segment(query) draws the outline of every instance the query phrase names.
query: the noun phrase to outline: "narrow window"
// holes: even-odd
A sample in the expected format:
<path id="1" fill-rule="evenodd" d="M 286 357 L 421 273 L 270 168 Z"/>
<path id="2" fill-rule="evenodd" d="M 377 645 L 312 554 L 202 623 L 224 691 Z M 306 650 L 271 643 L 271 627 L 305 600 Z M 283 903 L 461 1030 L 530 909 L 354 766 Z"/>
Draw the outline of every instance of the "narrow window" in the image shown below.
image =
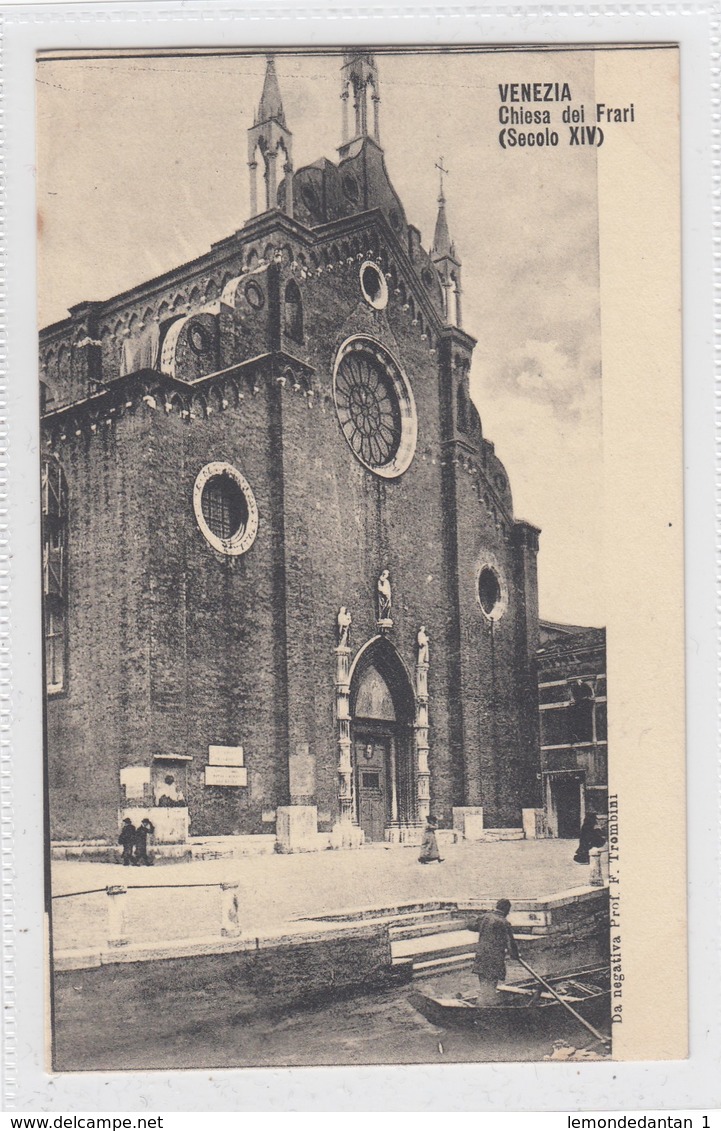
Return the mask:
<path id="1" fill-rule="evenodd" d="M 457 423 L 458 429 L 464 432 L 468 432 L 469 428 L 468 423 L 468 404 L 465 389 L 462 383 L 458 385 L 457 398 Z"/>
<path id="2" fill-rule="evenodd" d="M 291 279 L 285 289 L 284 322 L 285 334 L 298 343 L 303 343 L 303 315 L 301 294 L 298 285 Z"/>

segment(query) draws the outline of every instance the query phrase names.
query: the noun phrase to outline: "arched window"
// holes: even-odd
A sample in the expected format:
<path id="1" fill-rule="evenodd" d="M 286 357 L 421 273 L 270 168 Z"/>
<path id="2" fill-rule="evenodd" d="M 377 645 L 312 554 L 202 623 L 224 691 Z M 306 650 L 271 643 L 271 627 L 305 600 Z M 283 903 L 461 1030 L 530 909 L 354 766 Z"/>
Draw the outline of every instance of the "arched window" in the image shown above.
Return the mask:
<path id="1" fill-rule="evenodd" d="M 293 279 L 287 283 L 285 290 L 284 315 L 284 329 L 287 336 L 299 343 L 303 343 L 303 315 L 301 294 L 298 286 Z"/>
<path id="2" fill-rule="evenodd" d="M 459 292 L 458 280 L 455 272 L 451 272 L 449 283 L 446 289 L 447 301 L 447 324 L 456 326 L 460 325 Z"/>
<path id="3" fill-rule="evenodd" d="M 64 691 L 66 684 L 67 634 L 67 491 L 64 474 L 60 465 L 55 460 L 45 460 L 41 468 L 43 571 L 43 597 L 45 644 L 46 689 L 49 694 Z"/>

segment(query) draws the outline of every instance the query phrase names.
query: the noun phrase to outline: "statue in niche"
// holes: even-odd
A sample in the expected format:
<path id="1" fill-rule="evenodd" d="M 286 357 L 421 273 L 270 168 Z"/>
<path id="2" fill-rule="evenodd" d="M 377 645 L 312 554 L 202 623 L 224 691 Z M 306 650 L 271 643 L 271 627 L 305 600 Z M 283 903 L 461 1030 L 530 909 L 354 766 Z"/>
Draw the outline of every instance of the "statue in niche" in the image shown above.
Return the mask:
<path id="1" fill-rule="evenodd" d="M 392 592 L 388 569 L 384 569 L 381 573 L 377 583 L 378 605 L 378 622 L 390 621 L 391 617 Z"/>
<path id="2" fill-rule="evenodd" d="M 429 664 L 429 645 L 430 641 L 424 626 L 421 626 L 417 635 L 417 641 L 418 651 L 417 660 L 418 664 Z"/>
<path id="3" fill-rule="evenodd" d="M 349 643 L 349 633 L 352 620 L 351 615 L 345 606 L 342 606 L 339 611 L 337 619 L 338 647 L 347 647 Z"/>

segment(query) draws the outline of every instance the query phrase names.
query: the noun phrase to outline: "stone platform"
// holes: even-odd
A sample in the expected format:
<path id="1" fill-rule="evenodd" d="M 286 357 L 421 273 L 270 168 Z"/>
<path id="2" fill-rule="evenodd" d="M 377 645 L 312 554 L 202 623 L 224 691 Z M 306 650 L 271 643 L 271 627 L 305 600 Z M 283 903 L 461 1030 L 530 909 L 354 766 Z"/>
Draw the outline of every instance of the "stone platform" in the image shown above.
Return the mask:
<path id="1" fill-rule="evenodd" d="M 590 868 L 573 863 L 574 842 L 554 840 L 448 844 L 443 848 L 443 864 L 419 865 L 417 848 L 380 845 L 354 851 L 279 855 L 224 856 L 221 845 L 205 843 L 213 857 L 179 863 L 170 868 L 124 868 L 116 864 L 54 861 L 52 865 L 53 936 L 57 950 L 98 948 L 107 941 L 108 885 L 128 885 L 128 931 L 132 944 L 212 934 L 219 928 L 219 885 L 236 883 L 241 930 L 259 934 L 299 919 L 336 915 L 345 908 L 389 908 L 416 903 L 465 901 L 469 907 L 475 900 L 528 899 L 589 884 Z"/>

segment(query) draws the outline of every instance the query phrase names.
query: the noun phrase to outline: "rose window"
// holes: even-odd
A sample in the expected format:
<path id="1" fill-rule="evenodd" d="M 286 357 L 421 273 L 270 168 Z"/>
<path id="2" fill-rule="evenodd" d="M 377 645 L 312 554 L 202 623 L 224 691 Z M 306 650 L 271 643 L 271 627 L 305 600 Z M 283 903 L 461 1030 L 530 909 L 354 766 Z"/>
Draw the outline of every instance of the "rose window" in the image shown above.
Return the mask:
<path id="1" fill-rule="evenodd" d="M 412 394 L 409 386 L 396 362 L 383 348 L 367 339 L 354 339 L 345 344 L 336 363 L 334 389 L 336 407 L 342 431 L 353 453 L 367 468 L 385 477 L 393 477 L 404 472 L 412 460 L 416 438 L 416 420 Z"/>

